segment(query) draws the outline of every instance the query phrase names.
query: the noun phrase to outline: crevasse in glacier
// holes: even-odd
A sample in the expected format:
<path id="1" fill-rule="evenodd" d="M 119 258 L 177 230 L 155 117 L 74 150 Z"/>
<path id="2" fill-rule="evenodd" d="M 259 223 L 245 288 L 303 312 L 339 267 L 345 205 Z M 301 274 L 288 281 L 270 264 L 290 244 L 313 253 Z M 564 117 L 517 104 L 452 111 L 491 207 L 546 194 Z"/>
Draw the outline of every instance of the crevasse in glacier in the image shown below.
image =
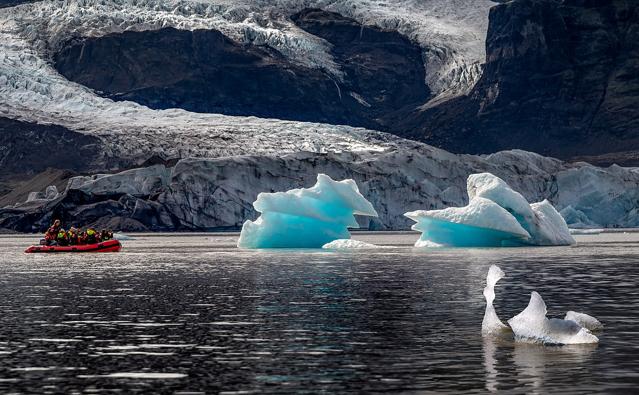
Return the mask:
<path id="1" fill-rule="evenodd" d="M 421 210 L 405 213 L 405 215 L 416 222 L 412 228 L 423 233 L 414 246 L 498 247 L 503 246 L 532 245 L 569 245 L 575 243 L 563 218 L 547 200 L 530 205 L 521 194 L 513 190 L 501 179 L 489 173 L 471 174 L 467 181 L 467 190 L 469 197 L 469 204 L 464 207 L 451 207 L 440 210 Z"/>
<path id="2" fill-rule="evenodd" d="M 246 221 L 243 225 L 238 244 L 239 248 L 320 248 L 331 241 L 350 238 L 349 227 L 354 228 L 359 227 L 354 215 L 372 216 L 377 217 L 377 213 L 371 204 L 360 193 L 356 183 L 352 180 L 335 181 L 325 174 L 318 174 L 316 184 L 310 188 L 293 189 L 286 192 L 260 193 L 253 205 L 256 211 L 262 214 L 256 221 Z"/>

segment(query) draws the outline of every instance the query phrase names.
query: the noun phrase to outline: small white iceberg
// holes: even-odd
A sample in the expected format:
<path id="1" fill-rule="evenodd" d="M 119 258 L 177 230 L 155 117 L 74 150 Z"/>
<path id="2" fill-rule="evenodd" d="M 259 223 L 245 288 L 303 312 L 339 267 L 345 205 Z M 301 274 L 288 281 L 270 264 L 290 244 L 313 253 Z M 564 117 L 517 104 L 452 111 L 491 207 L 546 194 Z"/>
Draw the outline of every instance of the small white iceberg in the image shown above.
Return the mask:
<path id="1" fill-rule="evenodd" d="M 495 296 L 494 288 L 497 282 L 505 276 L 504 272 L 496 265 L 491 265 L 486 280 L 486 286 L 484 289 L 483 293 L 486 300 L 486 307 L 482 325 L 482 336 L 494 335 L 509 328 L 501 322 L 496 313 L 493 303 Z"/>
<path id="2" fill-rule="evenodd" d="M 136 239 L 128 235 L 121 233 L 114 233 L 112 237 L 116 240 L 122 241 L 129 240 L 134 240 Z"/>
<path id="3" fill-rule="evenodd" d="M 375 249 L 384 248 L 383 246 L 379 246 L 374 244 L 368 243 L 362 241 L 350 239 L 339 239 L 328 243 L 322 246 L 323 249 Z"/>
<path id="4" fill-rule="evenodd" d="M 482 335 L 487 338 L 502 333 L 510 327 L 514 335 L 515 341 L 530 343 L 553 344 L 561 345 L 566 344 L 581 344 L 598 343 L 599 339 L 590 330 L 599 330 L 604 327 L 597 319 L 586 314 L 570 311 L 566 314 L 565 319 L 547 318 L 547 309 L 545 303 L 538 292 L 532 292 L 528 306 L 520 313 L 508 321 L 508 326 L 502 323 L 495 310 L 493 304 L 495 297 L 494 288 L 497 282 L 505 276 L 504 272 L 497 265 L 492 265 L 489 269 L 486 280 L 486 286 L 483 292 L 486 302 L 486 307 L 482 327 Z"/>
<path id="5" fill-rule="evenodd" d="M 370 202 L 362 196 L 354 180 L 335 181 L 325 174 L 318 174 L 316 184 L 310 188 L 293 189 L 286 192 L 260 193 L 253 205 L 256 211 L 262 214 L 256 221 L 246 221 L 243 225 L 238 243 L 239 248 L 320 248 L 331 241 L 350 238 L 349 228 L 359 228 L 354 215 L 360 215 L 377 217 L 377 213 Z"/>
<path id="6" fill-rule="evenodd" d="M 546 305 L 541 297 L 538 293 L 533 291 L 528 305 L 525 310 L 508 321 L 517 341 L 550 344 L 577 344 L 598 343 L 599 339 L 586 328 L 572 320 L 558 319 L 557 318 L 549 319 L 546 317 L 547 311 Z"/>
<path id="7" fill-rule="evenodd" d="M 432 246 L 469 247 L 490 247 L 536 245 L 569 245 L 575 243 L 563 218 L 547 200 L 530 205 L 523 196 L 509 187 L 503 180 L 489 173 L 481 173 L 468 176 L 467 189 L 470 203 L 464 207 L 451 207 L 440 210 L 421 210 L 405 213 L 406 216 L 416 222 L 412 228 L 423 233 L 414 246 L 418 247 Z"/>

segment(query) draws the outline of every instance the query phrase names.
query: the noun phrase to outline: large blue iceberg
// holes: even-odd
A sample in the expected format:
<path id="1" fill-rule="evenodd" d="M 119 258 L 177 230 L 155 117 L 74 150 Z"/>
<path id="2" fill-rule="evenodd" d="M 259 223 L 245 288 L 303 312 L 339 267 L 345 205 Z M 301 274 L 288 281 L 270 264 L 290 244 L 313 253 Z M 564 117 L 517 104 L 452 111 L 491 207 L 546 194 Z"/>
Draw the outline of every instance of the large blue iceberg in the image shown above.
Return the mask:
<path id="1" fill-rule="evenodd" d="M 238 244 L 239 248 L 320 248 L 331 241 L 350 238 L 349 228 L 359 228 L 354 215 L 372 216 L 377 217 L 377 213 L 371 204 L 360 193 L 354 180 L 335 181 L 325 174 L 318 174 L 316 184 L 310 188 L 294 189 L 286 192 L 260 193 L 252 206 L 262 215 L 255 221 L 246 221 L 243 225 Z"/>
<path id="2" fill-rule="evenodd" d="M 419 210 L 404 214 L 417 223 L 412 228 L 423 233 L 414 246 L 494 247 L 532 245 L 569 245 L 575 243 L 563 218 L 547 200 L 530 205 L 523 196 L 509 187 L 502 179 L 489 173 L 481 173 L 468 176 L 467 189 L 470 203 L 464 207 L 451 207 L 440 210 Z"/>

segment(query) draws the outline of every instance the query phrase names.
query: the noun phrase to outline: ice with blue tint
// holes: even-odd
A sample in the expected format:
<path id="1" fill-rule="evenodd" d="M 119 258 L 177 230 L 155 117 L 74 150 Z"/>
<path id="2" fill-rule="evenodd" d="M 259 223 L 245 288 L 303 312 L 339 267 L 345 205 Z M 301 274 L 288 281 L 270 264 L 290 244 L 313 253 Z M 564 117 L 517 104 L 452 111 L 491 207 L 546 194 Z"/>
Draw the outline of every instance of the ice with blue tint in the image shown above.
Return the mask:
<path id="1" fill-rule="evenodd" d="M 468 176 L 467 189 L 470 203 L 464 207 L 451 207 L 440 210 L 420 210 L 406 213 L 405 215 L 416 222 L 412 229 L 422 232 L 420 239 L 416 242 L 415 247 L 440 246 L 467 247 L 489 247 L 535 245 L 569 245 L 575 243 L 563 218 L 547 200 L 530 205 L 521 194 L 513 190 L 501 179 L 489 173 L 481 173 Z"/>
<path id="2" fill-rule="evenodd" d="M 361 195 L 354 180 L 335 181 L 325 174 L 318 174 L 316 184 L 310 188 L 293 189 L 285 192 L 267 193 L 260 193 L 253 205 L 256 211 L 262 214 L 256 221 L 246 221 L 243 225 L 238 244 L 239 248 L 320 248 L 327 243 L 340 239 L 350 239 L 348 228 L 359 228 L 354 215 L 372 216 L 377 217 L 377 213 L 370 202 Z"/>
<path id="3" fill-rule="evenodd" d="M 420 210 L 406 213 L 405 216 L 417 222 L 412 226 L 413 230 L 422 232 L 422 236 L 414 246 L 420 247 L 429 246 L 455 246 L 459 247 L 492 246 L 497 247 L 510 243 L 515 243 L 529 237 L 529 235 L 509 212 L 490 200 L 479 197 L 470 201 L 469 205 L 462 207 L 451 207 L 441 210 Z"/>

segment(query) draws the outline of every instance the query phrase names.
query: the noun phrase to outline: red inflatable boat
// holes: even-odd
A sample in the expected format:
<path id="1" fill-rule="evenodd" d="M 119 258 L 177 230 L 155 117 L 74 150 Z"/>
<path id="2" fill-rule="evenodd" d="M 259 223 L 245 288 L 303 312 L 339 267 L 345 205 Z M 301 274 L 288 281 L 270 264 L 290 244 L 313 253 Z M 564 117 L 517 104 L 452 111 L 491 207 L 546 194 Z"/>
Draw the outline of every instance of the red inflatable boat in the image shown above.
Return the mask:
<path id="1" fill-rule="evenodd" d="M 83 245 L 65 246 L 66 247 L 58 246 L 33 245 L 25 250 L 25 253 L 41 253 L 74 252 L 119 252 L 122 247 L 121 243 L 117 240 L 108 240 L 100 243 Z"/>

